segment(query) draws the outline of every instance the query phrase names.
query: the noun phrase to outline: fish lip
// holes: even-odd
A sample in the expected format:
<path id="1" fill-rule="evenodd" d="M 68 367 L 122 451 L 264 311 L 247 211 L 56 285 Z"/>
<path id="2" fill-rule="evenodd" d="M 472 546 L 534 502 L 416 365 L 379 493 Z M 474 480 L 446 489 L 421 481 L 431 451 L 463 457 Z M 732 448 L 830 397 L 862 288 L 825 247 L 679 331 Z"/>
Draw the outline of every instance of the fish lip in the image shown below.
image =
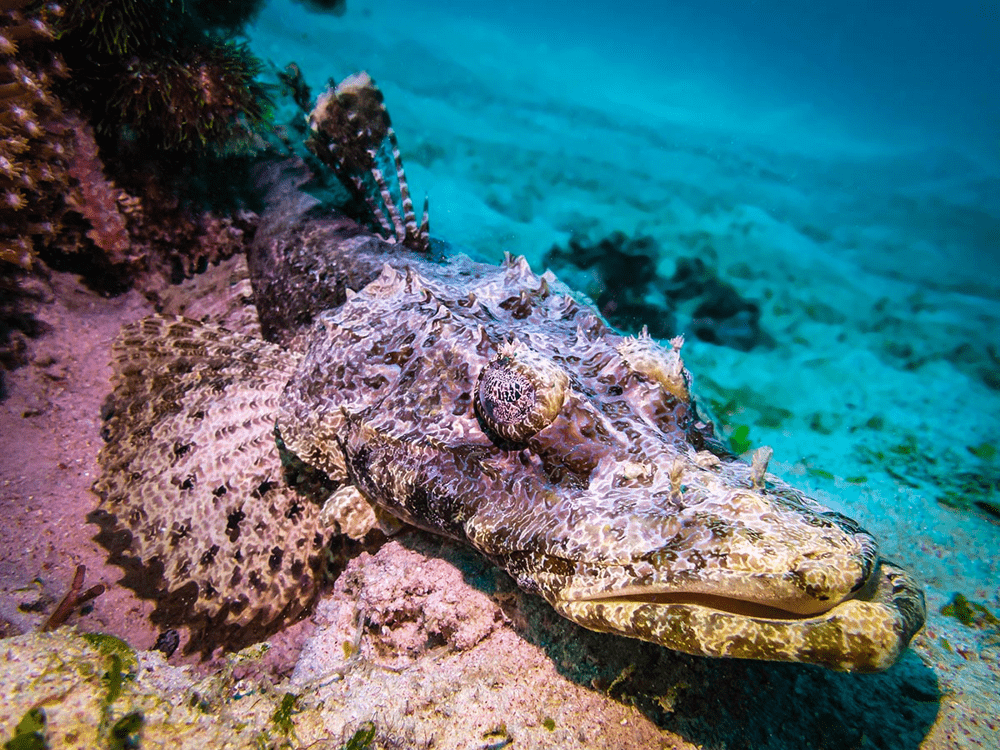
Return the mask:
<path id="1" fill-rule="evenodd" d="M 663 603 L 624 599 L 558 599 L 552 604 L 562 615 L 587 628 L 647 640 L 676 650 L 695 655 L 812 663 L 839 671 L 862 672 L 882 671 L 896 662 L 926 620 L 926 609 L 922 591 L 907 572 L 888 560 L 881 559 L 867 584 L 819 615 L 803 616 L 785 613 L 770 618 L 770 612 L 742 613 L 716 609 L 695 601 Z"/>
<path id="2" fill-rule="evenodd" d="M 778 597 L 743 597 L 724 594 L 710 586 L 692 587 L 687 588 L 671 584 L 647 584 L 637 583 L 589 592 L 587 587 L 569 587 L 559 592 L 555 598 L 562 602 L 592 602 L 664 605 L 696 606 L 726 614 L 760 620 L 804 620 L 826 616 L 837 607 L 850 600 L 870 601 L 877 595 L 881 568 L 879 558 L 873 558 L 868 565 L 860 565 L 858 580 L 852 588 L 841 595 L 827 599 L 805 597 L 795 602 Z M 730 583 L 729 588 L 736 588 Z"/>

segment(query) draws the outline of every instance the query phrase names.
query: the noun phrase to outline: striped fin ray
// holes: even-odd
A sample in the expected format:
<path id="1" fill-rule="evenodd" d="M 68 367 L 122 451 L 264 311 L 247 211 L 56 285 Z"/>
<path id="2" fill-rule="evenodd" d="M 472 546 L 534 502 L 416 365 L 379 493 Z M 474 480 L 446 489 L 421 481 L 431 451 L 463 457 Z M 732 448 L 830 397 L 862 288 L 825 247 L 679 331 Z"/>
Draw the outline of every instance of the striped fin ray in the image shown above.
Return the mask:
<path id="1" fill-rule="evenodd" d="M 417 226 L 415 213 L 406 178 L 398 143 L 394 129 L 390 125 L 387 130 L 387 136 L 391 146 L 396 172 L 405 223 L 405 233 L 402 242 L 405 246 L 420 252 L 427 252 L 429 248 L 429 241 L 427 232 L 428 224 L 428 202 L 425 195 L 423 222 L 420 227 Z"/>

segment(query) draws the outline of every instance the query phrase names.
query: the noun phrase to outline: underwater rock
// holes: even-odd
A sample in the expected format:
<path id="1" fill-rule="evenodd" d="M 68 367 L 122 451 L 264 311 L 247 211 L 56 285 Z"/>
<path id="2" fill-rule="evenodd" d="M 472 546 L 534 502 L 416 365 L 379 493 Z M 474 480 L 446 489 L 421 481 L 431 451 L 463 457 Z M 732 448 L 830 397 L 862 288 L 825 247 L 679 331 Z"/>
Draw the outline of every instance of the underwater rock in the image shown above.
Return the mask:
<path id="1" fill-rule="evenodd" d="M 365 553 L 350 561 L 337 581 L 335 593 L 318 604 L 313 619 L 320 627 L 304 648 L 293 676 L 294 681 L 307 682 L 361 659 L 368 659 L 392 667 L 403 667 L 430 653 L 451 653 L 469 650 L 490 635 L 505 617 L 491 597 L 464 584 L 462 573 L 451 564 L 406 548 L 396 541 L 389 541 L 373 555 Z"/>
<path id="2" fill-rule="evenodd" d="M 594 299 L 598 308 L 609 322 L 627 332 L 636 333 L 646 326 L 651 336 L 664 339 L 677 334 L 676 318 L 672 310 L 648 300 L 650 289 L 656 278 L 656 243 L 651 237 L 630 238 L 619 231 L 592 244 L 571 237 L 566 249 L 554 245 L 544 258 L 544 264 L 558 273 L 568 265 L 594 273 L 593 287 L 582 289 Z"/>
<path id="3" fill-rule="evenodd" d="M 554 245 L 543 261 L 559 273 L 569 269 L 573 279 L 577 268 L 593 274 L 582 290 L 593 298 L 602 314 L 610 323 L 627 332 L 636 333 L 645 327 L 653 338 L 666 339 L 683 332 L 704 341 L 745 351 L 760 345 L 769 345 L 773 339 L 761 329 L 759 305 L 742 297 L 733 285 L 719 278 L 716 271 L 700 257 L 677 257 L 674 273 L 670 279 L 663 279 L 657 272 L 657 263 L 664 253 L 653 238 L 646 236 L 631 238 L 620 232 L 615 232 L 592 245 L 572 237 L 565 249 Z"/>
<path id="4" fill-rule="evenodd" d="M 230 748 L 276 747 L 296 734 L 317 743 L 325 737 L 319 712 L 294 717 L 287 725 L 274 720 L 282 705 L 282 694 L 267 680 L 240 684 L 234 673 L 242 664 L 259 660 L 262 649 L 233 655 L 219 673 L 199 678 L 186 668 L 168 666 L 159 652 L 137 652 L 115 637 L 97 634 L 77 634 L 67 627 L 51 633 L 24 635 L 0 640 L 5 665 L 0 672 L 0 741 L 12 739 L 22 718 L 41 704 L 45 719 L 35 724 L 39 744 L 16 747 L 46 747 L 52 750 L 131 747 Z M 316 747 L 340 747 L 332 743 Z"/>
<path id="5" fill-rule="evenodd" d="M 330 13 L 336 16 L 341 16 L 347 11 L 347 4 L 346 0 L 295 0 L 314 10 Z"/>

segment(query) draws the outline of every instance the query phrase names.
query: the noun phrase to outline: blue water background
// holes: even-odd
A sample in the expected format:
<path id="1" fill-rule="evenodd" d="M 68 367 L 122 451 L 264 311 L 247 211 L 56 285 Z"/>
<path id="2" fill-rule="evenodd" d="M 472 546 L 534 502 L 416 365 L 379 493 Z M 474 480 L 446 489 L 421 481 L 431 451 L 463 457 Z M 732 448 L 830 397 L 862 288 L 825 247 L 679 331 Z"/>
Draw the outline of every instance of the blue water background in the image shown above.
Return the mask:
<path id="1" fill-rule="evenodd" d="M 660 73 L 702 77 L 736 99 L 756 99 L 761 105 L 807 101 L 831 119 L 867 132 L 878 139 L 921 136 L 929 141 L 996 159 L 1000 154 L 1000 8 L 987 0 L 967 0 L 927 2 L 848 0 L 837 2 L 803 2 L 796 0 L 654 2 L 539 3 L 522 0 L 500 3 L 473 3 L 445 0 L 434 4 L 454 15 L 475 18 L 504 27 L 513 35 L 544 36 L 554 45 L 587 44 L 608 57 L 610 66 L 628 62 Z"/>

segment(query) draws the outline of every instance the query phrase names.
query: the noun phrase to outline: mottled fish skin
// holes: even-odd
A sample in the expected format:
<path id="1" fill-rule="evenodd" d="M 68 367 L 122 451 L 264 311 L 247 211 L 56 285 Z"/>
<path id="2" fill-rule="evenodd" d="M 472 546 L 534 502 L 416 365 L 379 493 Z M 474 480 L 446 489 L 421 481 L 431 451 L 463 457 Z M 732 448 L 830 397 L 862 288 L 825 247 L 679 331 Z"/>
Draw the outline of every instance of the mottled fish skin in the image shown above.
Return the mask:
<path id="1" fill-rule="evenodd" d="M 342 306 L 312 312 L 312 330 L 298 337 L 305 353 L 277 408 L 277 430 L 289 450 L 336 481 L 354 485 L 368 501 L 416 526 L 465 541 L 496 561 L 525 589 L 541 594 L 563 615 L 587 627 L 648 640 L 688 653 L 817 663 L 839 670 L 877 671 L 894 663 L 925 618 L 922 594 L 905 572 L 879 557 L 875 540 L 852 520 L 823 507 L 765 471 L 766 457 L 751 466 L 725 453 L 694 409 L 678 340 L 665 347 L 647 337 L 622 337 L 550 274 L 536 275 L 521 257 L 494 268 L 458 257 L 445 264 L 430 262 L 366 234 L 337 240 L 337 221 L 310 220 L 255 251 L 282 260 L 284 299 L 328 293 L 312 284 L 318 263 L 341 269 L 335 284 L 347 289 Z M 567 383 L 556 415 L 544 428 L 521 440 L 496 435 L 477 408 L 480 372 L 500 360 L 524 361 L 529 369 L 554 368 Z M 348 278 L 356 254 L 359 279 Z M 309 275 L 297 272 L 308 255 Z M 385 262 L 375 279 L 374 261 Z"/>
<path id="2" fill-rule="evenodd" d="M 335 529 L 321 508 L 325 497 L 365 500 L 413 525 L 466 542 L 497 562 L 524 588 L 545 597 L 559 613 L 586 627 L 639 638 L 692 654 L 807 662 L 842 670 L 873 671 L 894 664 L 924 620 L 923 595 L 908 574 L 879 557 L 874 539 L 851 520 L 824 508 L 766 471 L 765 451 L 748 464 L 725 453 L 695 409 L 678 339 L 664 346 L 648 337 L 622 337 L 549 273 L 537 276 L 521 258 L 490 267 L 457 255 L 438 263 L 379 238 L 343 217 L 315 218 L 299 199 L 287 199 L 273 208 L 248 257 L 261 329 L 266 340 L 192 320 L 159 316 L 126 327 L 114 348 L 115 376 L 97 491 L 103 501 L 94 516 L 117 563 L 143 569 L 124 581 L 157 602 L 155 619 L 168 627 L 188 623 L 196 634 L 187 651 L 244 644 L 306 614 L 317 593 L 325 547 Z"/>

